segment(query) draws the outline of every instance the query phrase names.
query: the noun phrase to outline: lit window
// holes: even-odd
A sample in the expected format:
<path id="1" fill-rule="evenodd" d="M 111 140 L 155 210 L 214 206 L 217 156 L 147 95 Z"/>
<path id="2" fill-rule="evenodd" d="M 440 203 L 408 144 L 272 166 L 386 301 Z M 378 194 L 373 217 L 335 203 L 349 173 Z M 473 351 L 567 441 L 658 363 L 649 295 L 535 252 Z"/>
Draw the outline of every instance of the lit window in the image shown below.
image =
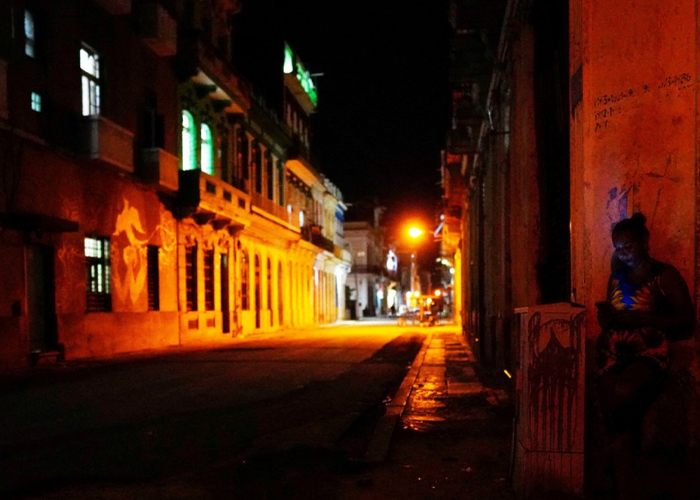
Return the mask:
<path id="1" fill-rule="evenodd" d="M 191 114 L 187 111 L 183 111 L 182 116 L 182 170 L 194 170 L 196 166 L 194 151 L 195 138 L 194 135 L 194 120 Z"/>
<path id="2" fill-rule="evenodd" d="M 82 74 L 82 113 L 84 116 L 97 115 L 100 111 L 99 59 L 97 54 L 86 46 L 80 49 L 80 66 Z"/>
<path id="3" fill-rule="evenodd" d="M 24 22 L 25 44 L 25 54 L 30 57 L 35 58 L 36 56 L 35 22 L 33 14 L 29 10 L 25 10 L 24 15 Z"/>
<path id="4" fill-rule="evenodd" d="M 87 304 L 87 311 L 92 312 L 111 311 L 111 255 L 109 238 L 91 237 L 86 237 L 84 241 L 84 247 L 86 262 L 86 282 Z"/>
<path id="5" fill-rule="evenodd" d="M 31 96 L 31 108 L 32 110 L 37 112 L 41 112 L 41 96 L 37 93 L 32 91 Z"/>
<path id="6" fill-rule="evenodd" d="M 202 124 L 200 128 L 201 150 L 201 170 L 211 175 L 214 175 L 213 158 L 213 145 L 211 129 L 208 125 Z"/>
<path id="7" fill-rule="evenodd" d="M 299 223 L 300 227 L 303 227 L 304 225 L 304 212 L 303 210 L 299 212 Z"/>

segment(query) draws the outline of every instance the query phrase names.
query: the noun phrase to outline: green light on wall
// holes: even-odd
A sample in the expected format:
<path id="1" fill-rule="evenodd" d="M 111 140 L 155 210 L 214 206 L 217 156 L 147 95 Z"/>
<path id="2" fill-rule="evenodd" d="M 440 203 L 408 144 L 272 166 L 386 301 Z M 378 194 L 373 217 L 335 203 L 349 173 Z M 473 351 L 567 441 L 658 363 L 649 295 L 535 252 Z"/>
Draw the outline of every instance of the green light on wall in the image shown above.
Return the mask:
<path id="1" fill-rule="evenodd" d="M 294 55 L 290 47 L 285 44 L 284 62 L 283 67 L 283 72 L 286 74 L 291 74 L 294 69 L 293 63 Z"/>

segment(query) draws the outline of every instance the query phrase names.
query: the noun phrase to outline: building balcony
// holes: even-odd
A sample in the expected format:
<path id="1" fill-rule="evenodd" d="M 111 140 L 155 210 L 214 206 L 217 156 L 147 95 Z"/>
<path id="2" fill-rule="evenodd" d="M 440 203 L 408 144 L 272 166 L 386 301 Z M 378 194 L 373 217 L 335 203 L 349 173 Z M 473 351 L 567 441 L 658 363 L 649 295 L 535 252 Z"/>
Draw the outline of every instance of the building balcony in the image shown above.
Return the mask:
<path id="1" fill-rule="evenodd" d="M 274 201 L 259 193 L 254 192 L 251 197 L 251 202 L 253 206 L 271 215 L 288 223 L 291 223 L 291 219 L 290 215 L 285 207 L 278 204 Z"/>
<path id="2" fill-rule="evenodd" d="M 150 1 L 139 6 L 137 13 L 137 27 L 138 33 L 144 43 L 157 55 L 161 57 L 165 57 L 174 56 L 177 52 L 177 23 L 163 6 L 155 1 Z"/>
<path id="3" fill-rule="evenodd" d="M 351 272 L 357 274 L 369 274 L 382 276 L 383 272 L 383 268 L 381 266 L 363 265 L 355 265 L 351 267 Z"/>
<path id="4" fill-rule="evenodd" d="M 179 176 L 178 172 L 179 164 L 179 158 L 159 148 L 141 148 L 141 165 L 140 163 L 141 176 L 147 184 L 156 185 L 168 192 L 177 192 L 179 185 Z"/>
<path id="5" fill-rule="evenodd" d="M 82 117 L 79 121 L 78 132 L 78 143 L 77 147 L 78 153 L 96 161 L 114 166 L 126 172 L 133 173 L 134 169 L 133 133 L 119 126 L 113 122 L 99 115 Z"/>
<path id="6" fill-rule="evenodd" d="M 211 222 L 216 226 L 224 227 L 228 226 L 239 227 L 245 227 L 250 225 L 250 196 L 223 181 L 199 170 L 190 170 L 188 171 L 179 171 L 179 186 L 176 213 L 179 218 L 191 216 L 200 224 Z"/>
<path id="7" fill-rule="evenodd" d="M 251 95 L 249 89 L 242 79 L 233 70 L 227 57 L 209 42 L 201 38 L 201 31 L 194 29 L 182 30 L 177 40 L 177 55 L 175 61 L 176 69 L 182 79 L 192 79 L 205 93 L 202 97 L 207 94 L 217 102 L 217 106 L 228 113 L 248 113 L 251 107 Z"/>
<path id="8" fill-rule="evenodd" d="M 464 129 L 451 130 L 448 134 L 447 141 L 447 149 L 448 153 L 457 155 L 466 154 L 470 155 L 477 152 L 477 148 L 479 129 L 476 127 L 467 127 Z"/>
<path id="9" fill-rule="evenodd" d="M 320 226 L 314 225 L 301 227 L 301 231 L 302 239 L 311 243 L 316 246 L 325 250 L 331 253 L 335 253 L 335 246 L 333 241 L 323 236 Z"/>
<path id="10" fill-rule="evenodd" d="M 115 15 L 119 15 L 128 14 L 131 12 L 132 4 L 132 0 L 93 0 L 95 4 L 100 6 L 110 14 Z"/>

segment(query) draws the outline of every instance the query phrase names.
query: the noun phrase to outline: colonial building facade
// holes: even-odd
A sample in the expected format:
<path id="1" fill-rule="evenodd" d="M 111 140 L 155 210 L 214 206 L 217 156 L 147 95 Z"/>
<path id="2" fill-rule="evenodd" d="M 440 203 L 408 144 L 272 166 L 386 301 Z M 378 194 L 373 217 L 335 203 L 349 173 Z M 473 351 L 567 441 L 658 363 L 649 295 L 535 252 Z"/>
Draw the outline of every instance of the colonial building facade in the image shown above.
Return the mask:
<path id="1" fill-rule="evenodd" d="M 286 75 L 281 64 L 276 74 L 285 91 L 283 105 L 271 106 L 231 64 L 232 19 L 241 7 L 235 1 L 181 2 L 75 0 L 58 4 L 4 0 L 0 2 L 0 253 L 4 263 L 0 281 L 0 364 L 20 367 L 47 357 L 101 357 L 156 347 L 227 340 L 237 335 L 332 322 L 343 316 L 345 276 L 349 270 L 349 252 L 342 250 L 343 196 L 311 160 L 308 115 L 316 109 L 313 83 L 288 45 L 279 44 L 280 60 L 289 53 L 295 71 Z"/>

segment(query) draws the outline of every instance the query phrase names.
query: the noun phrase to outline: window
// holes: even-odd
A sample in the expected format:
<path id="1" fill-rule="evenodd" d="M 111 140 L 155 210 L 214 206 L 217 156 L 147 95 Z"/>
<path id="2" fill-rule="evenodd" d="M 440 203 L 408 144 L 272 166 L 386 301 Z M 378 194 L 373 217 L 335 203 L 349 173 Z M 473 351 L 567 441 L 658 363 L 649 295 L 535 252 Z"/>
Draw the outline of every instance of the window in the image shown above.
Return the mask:
<path id="1" fill-rule="evenodd" d="M 84 46 L 80 51 L 80 66 L 82 74 L 82 113 L 84 116 L 97 115 L 100 111 L 99 59 L 97 54 L 89 48 Z"/>
<path id="2" fill-rule="evenodd" d="M 35 22 L 33 14 L 28 10 L 24 10 L 24 23 L 25 45 L 25 54 L 30 57 L 35 58 L 36 56 Z"/>
<path id="3" fill-rule="evenodd" d="M 262 193 L 262 184 L 263 186 L 262 177 L 262 153 L 260 145 L 256 144 L 254 148 L 253 157 L 255 181 L 255 189 L 257 193 Z"/>
<path id="4" fill-rule="evenodd" d="M 285 198 L 284 194 L 285 190 L 285 182 L 284 184 L 285 179 L 284 162 L 279 159 L 277 163 L 278 173 L 278 201 L 280 206 L 285 206 Z"/>
<path id="5" fill-rule="evenodd" d="M 278 262 L 278 284 L 277 295 L 278 317 L 278 321 L 281 326 L 284 322 L 283 307 L 283 272 L 282 262 Z"/>
<path id="6" fill-rule="evenodd" d="M 204 251 L 204 278 L 205 310 L 209 311 L 214 310 L 215 295 L 214 290 L 214 249 Z"/>
<path id="7" fill-rule="evenodd" d="M 150 244 L 147 248 L 147 282 L 148 304 L 148 311 L 159 311 L 159 262 L 158 258 L 159 254 L 159 248 Z"/>
<path id="8" fill-rule="evenodd" d="M 248 254 L 246 251 L 242 251 L 241 274 L 241 306 L 243 310 L 250 310 L 249 291 L 249 261 Z"/>
<path id="9" fill-rule="evenodd" d="M 214 174 L 213 155 L 213 143 L 211 129 L 207 124 L 202 124 L 200 128 L 200 153 L 201 157 L 200 160 L 201 170 L 206 173 L 212 175 Z"/>
<path id="10" fill-rule="evenodd" d="M 192 246 L 187 248 L 185 256 L 186 262 L 186 307 L 187 311 L 196 311 L 198 307 L 197 300 L 197 245 Z"/>
<path id="11" fill-rule="evenodd" d="M 271 261 L 268 257 L 267 262 L 267 308 L 272 312 L 272 270 Z"/>
<path id="12" fill-rule="evenodd" d="M 84 247 L 86 262 L 86 269 L 87 279 L 86 283 L 87 299 L 87 312 L 111 311 L 111 255 L 109 238 L 95 237 L 85 237 L 84 243 Z"/>
<path id="13" fill-rule="evenodd" d="M 247 135 L 244 129 L 239 129 L 236 139 L 237 157 L 237 166 L 239 170 L 239 177 L 245 180 L 249 180 L 249 144 Z"/>
<path id="14" fill-rule="evenodd" d="M 304 212 L 302 209 L 299 213 L 299 223 L 300 227 L 304 227 L 305 218 L 304 216 Z"/>
<path id="15" fill-rule="evenodd" d="M 195 152 L 194 145 L 195 147 L 194 120 L 191 114 L 185 110 L 182 114 L 182 170 L 192 170 L 196 169 Z"/>
<path id="16" fill-rule="evenodd" d="M 269 152 L 266 156 L 266 164 L 267 186 L 267 196 L 269 200 L 274 200 L 274 179 L 275 181 L 274 170 L 273 159 Z"/>
<path id="17" fill-rule="evenodd" d="M 36 112 L 41 112 L 41 96 L 37 93 L 32 91 L 31 96 L 31 109 Z"/>

